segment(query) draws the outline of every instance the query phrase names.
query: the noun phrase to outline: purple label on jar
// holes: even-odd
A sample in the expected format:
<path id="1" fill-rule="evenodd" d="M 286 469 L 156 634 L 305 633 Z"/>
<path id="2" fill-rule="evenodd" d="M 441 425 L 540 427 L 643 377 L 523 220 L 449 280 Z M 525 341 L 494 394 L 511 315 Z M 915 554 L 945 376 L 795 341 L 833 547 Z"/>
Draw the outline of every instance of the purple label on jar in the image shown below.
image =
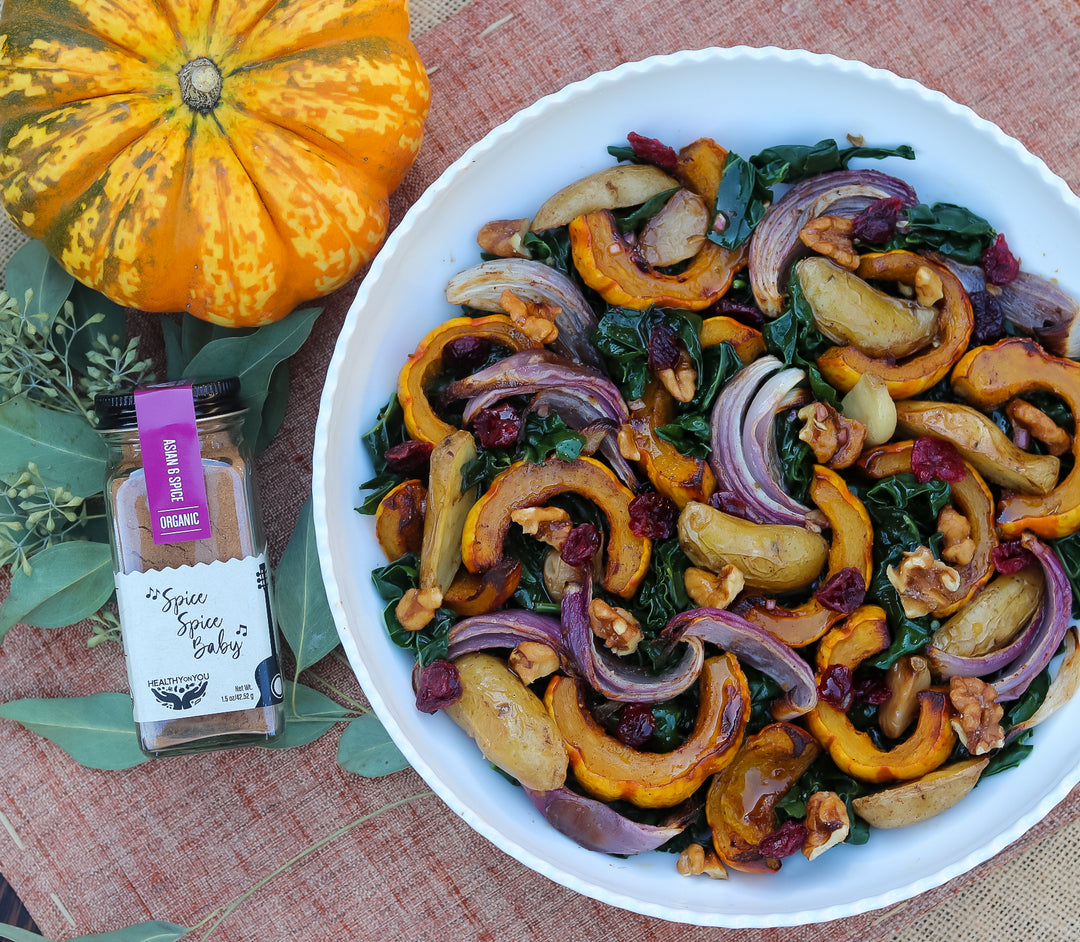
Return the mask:
<path id="1" fill-rule="evenodd" d="M 209 513 L 191 385 L 181 385 L 134 391 L 134 395 L 139 438 L 145 477 L 153 540 L 155 544 L 183 542 L 211 537 Z"/>

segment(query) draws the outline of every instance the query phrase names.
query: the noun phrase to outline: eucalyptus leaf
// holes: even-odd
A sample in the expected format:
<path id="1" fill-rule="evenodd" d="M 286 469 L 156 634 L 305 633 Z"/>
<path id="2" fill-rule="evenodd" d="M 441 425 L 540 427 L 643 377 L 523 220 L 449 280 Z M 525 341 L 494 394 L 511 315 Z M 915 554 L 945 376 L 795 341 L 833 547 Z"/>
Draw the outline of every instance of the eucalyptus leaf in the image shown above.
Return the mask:
<path id="1" fill-rule="evenodd" d="M 9 594 L 0 607 L 0 641 L 13 624 L 23 623 L 46 628 L 60 627 L 76 623 L 99 610 L 114 592 L 112 554 L 108 544 L 85 541 L 71 541 L 52 545 L 33 555 L 30 560 L 32 572 L 28 575 L 18 567 L 12 573 Z"/>
<path id="2" fill-rule="evenodd" d="M 286 710 L 285 733 L 278 741 L 269 744 L 269 748 L 283 749 L 305 745 L 317 739 L 340 721 L 349 719 L 355 714 L 323 694 L 304 685 L 285 681 L 285 704 Z"/>
<path id="3" fill-rule="evenodd" d="M 275 606 L 280 627 L 296 658 L 296 669 L 298 673 L 320 660 L 337 647 L 339 641 L 322 580 L 310 495 L 299 514 L 291 536 L 275 573 Z"/>
<path id="4" fill-rule="evenodd" d="M 93 348 L 95 339 L 99 336 L 104 336 L 110 345 L 122 348 L 127 344 L 127 313 L 125 308 L 96 291 L 76 281 L 70 296 L 73 306 L 76 325 L 84 325 L 93 315 L 103 315 L 103 320 L 79 330 L 73 338 L 67 357 L 69 365 L 79 373 L 85 373 L 89 364 L 86 354 Z"/>
<path id="5" fill-rule="evenodd" d="M 51 256 L 43 244 L 38 241 L 30 241 L 19 248 L 10 259 L 5 271 L 5 290 L 22 305 L 27 290 L 32 291 L 33 297 L 25 312 L 30 315 L 45 313 L 52 320 L 68 298 L 75 281 Z"/>
<path id="6" fill-rule="evenodd" d="M 161 921 L 149 921 L 104 933 L 98 933 L 69 938 L 68 942 L 174 942 L 190 932 L 190 929 Z M 11 926 L 0 924 L 0 939 L 6 939 L 10 942 L 48 942 L 41 935 Z"/>
<path id="7" fill-rule="evenodd" d="M 262 407 L 261 421 L 253 447 L 256 454 L 261 454 L 270 444 L 284 422 L 288 407 L 290 387 L 290 374 L 288 361 L 283 361 L 272 373 L 266 398 Z"/>
<path id="8" fill-rule="evenodd" d="M 165 356 L 166 370 L 166 378 L 170 381 L 178 380 L 181 376 L 185 365 L 182 352 L 180 323 L 170 318 L 164 317 L 160 321 Z"/>
<path id="9" fill-rule="evenodd" d="M 399 771 L 410 766 L 374 713 L 357 718 L 348 724 L 340 737 L 337 755 L 338 764 L 347 771 L 373 778 Z"/>
<path id="10" fill-rule="evenodd" d="M 161 921 L 149 921 L 104 933 L 98 933 L 69 938 L 68 942 L 174 942 L 190 932 L 190 929 Z M 6 939 L 10 942 L 48 942 L 41 935 L 11 926 L 0 924 L 0 939 Z"/>
<path id="11" fill-rule="evenodd" d="M 258 441 L 264 403 L 267 397 L 272 376 L 277 365 L 298 351 L 307 338 L 321 309 L 307 308 L 297 310 L 280 320 L 243 335 L 236 334 L 211 340 L 194 354 L 183 370 L 184 378 L 236 376 L 240 379 L 242 403 L 249 411 L 245 421 L 245 437 L 253 443 Z"/>
<path id="12" fill-rule="evenodd" d="M 0 716 L 18 722 L 27 729 L 52 741 L 79 763 L 90 768 L 109 770 L 127 769 L 145 762 L 148 758 L 138 747 L 133 719 L 131 697 L 124 693 L 108 692 L 81 697 L 50 699 L 24 699 L 0 704 Z"/>
<path id="13" fill-rule="evenodd" d="M 85 497 L 101 492 L 104 484 L 106 450 L 102 438 L 82 415 L 49 409 L 21 395 L 0 404 L 0 475 L 16 473 L 25 468 L 29 462 L 35 462 L 44 481 L 51 486 L 64 486 L 76 496 Z"/>

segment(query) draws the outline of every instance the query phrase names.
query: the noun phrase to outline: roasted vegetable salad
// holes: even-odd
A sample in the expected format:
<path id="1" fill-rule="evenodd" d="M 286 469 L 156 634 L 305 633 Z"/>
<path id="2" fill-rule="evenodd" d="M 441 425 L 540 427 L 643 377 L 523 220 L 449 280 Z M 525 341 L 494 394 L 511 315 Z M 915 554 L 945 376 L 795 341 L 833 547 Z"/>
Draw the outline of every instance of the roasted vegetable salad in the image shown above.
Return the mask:
<path id="1" fill-rule="evenodd" d="M 492 220 L 477 233 L 482 261 L 451 279 L 445 297 L 462 311 L 421 338 L 367 441 L 376 469 L 359 510 L 372 514 L 387 563 L 374 573 L 390 635 L 417 658 L 413 678 L 418 710 L 447 712 L 557 829 L 586 848 L 617 855 L 672 850 L 680 874 L 726 877 L 729 870 L 772 873 L 794 852 L 808 857 L 944 812 L 986 777 L 1023 761 L 1033 727 L 1072 695 L 1080 679 L 1072 584 L 1080 569 L 1080 473 L 1075 421 L 1080 407 L 1080 307 L 1053 283 L 1024 269 L 1002 233 L 967 207 L 923 201 L 905 181 L 866 164 L 916 158 L 910 147 L 819 144 L 775 147 L 745 159 L 704 138 L 680 148 L 632 132 L 609 168 L 565 186 L 527 219 Z"/>

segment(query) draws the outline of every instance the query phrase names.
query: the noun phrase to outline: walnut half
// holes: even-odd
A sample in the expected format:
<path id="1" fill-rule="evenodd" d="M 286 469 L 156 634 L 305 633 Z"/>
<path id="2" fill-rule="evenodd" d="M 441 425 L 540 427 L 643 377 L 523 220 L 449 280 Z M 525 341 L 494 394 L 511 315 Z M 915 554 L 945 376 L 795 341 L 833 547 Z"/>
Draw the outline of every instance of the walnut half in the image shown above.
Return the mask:
<path id="1" fill-rule="evenodd" d="M 728 879 L 728 874 L 724 865 L 719 859 L 714 850 L 705 848 L 702 844 L 694 843 L 689 845 L 681 852 L 676 864 L 677 872 L 684 876 L 695 876 L 703 874 L 713 879 Z"/>
<path id="2" fill-rule="evenodd" d="M 801 851 L 810 862 L 832 847 L 844 841 L 850 832 L 850 822 L 845 802 L 834 792 L 814 792 L 808 800 L 805 824 L 808 830 L 808 836 Z"/>
<path id="3" fill-rule="evenodd" d="M 612 606 L 600 599 L 593 599 L 590 604 L 589 613 L 590 624 L 595 635 L 605 642 L 606 646 L 617 655 L 624 656 L 634 652 L 643 638 L 643 633 L 637 620 L 626 610 Z"/>
<path id="4" fill-rule="evenodd" d="M 817 461 L 834 469 L 850 467 L 859 458 L 866 438 L 866 426 L 856 420 L 846 417 L 826 403 L 814 402 L 800 408 L 796 415 L 805 422 L 799 433 L 800 439 L 810 445 Z"/>
<path id="5" fill-rule="evenodd" d="M 898 567 L 889 566 L 886 571 L 888 578 L 900 597 L 905 615 L 909 618 L 919 617 L 942 610 L 950 603 L 961 584 L 961 578 L 957 570 L 934 557 L 928 546 L 921 546 L 914 551 L 905 553 Z"/>
<path id="6" fill-rule="evenodd" d="M 954 677 L 950 678 L 949 697 L 957 715 L 950 721 L 969 754 L 979 756 L 1004 745 L 1004 731 L 1000 722 L 1003 716 L 1003 707 L 996 702 L 996 691 L 993 686 L 976 677 Z"/>
<path id="7" fill-rule="evenodd" d="M 852 218 L 830 215 L 823 215 L 810 220 L 799 233 L 800 240 L 810 249 L 831 259 L 845 269 L 854 270 L 859 266 L 859 257 L 853 247 L 853 222 Z"/>

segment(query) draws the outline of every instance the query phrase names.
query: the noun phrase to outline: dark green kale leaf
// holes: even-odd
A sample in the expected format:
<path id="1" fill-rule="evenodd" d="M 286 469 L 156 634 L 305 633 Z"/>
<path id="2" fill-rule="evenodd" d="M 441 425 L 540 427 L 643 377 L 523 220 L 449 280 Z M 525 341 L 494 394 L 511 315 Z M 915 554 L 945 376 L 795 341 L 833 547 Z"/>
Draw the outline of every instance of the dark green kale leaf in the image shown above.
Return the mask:
<path id="1" fill-rule="evenodd" d="M 746 664 L 741 664 L 747 679 L 751 702 L 751 711 L 746 730 L 746 735 L 751 735 L 776 721 L 771 712 L 771 703 L 784 695 L 784 691 L 776 681 L 762 672 Z"/>
<path id="2" fill-rule="evenodd" d="M 382 614 L 391 640 L 398 646 L 412 651 L 421 667 L 446 656 L 448 631 L 458 616 L 447 609 L 438 609 L 432 622 L 421 631 L 409 631 L 402 626 L 396 615 L 396 606 L 407 590 L 418 586 L 419 574 L 419 561 L 415 554 L 407 554 L 396 560 L 372 571 L 372 579 L 379 594 L 387 603 Z"/>
<path id="3" fill-rule="evenodd" d="M 780 316 L 768 322 L 762 330 L 768 351 L 788 365 L 800 367 L 806 370 L 811 390 L 818 400 L 836 407 L 839 401 L 837 391 L 825 381 L 816 365 L 816 358 L 834 344 L 818 331 L 813 316 L 813 312 L 804 295 L 794 272 L 790 278 L 787 304 Z"/>
<path id="4" fill-rule="evenodd" d="M 907 145 L 891 148 L 852 146 L 841 149 L 835 139 L 825 139 L 813 145 L 781 145 L 768 148 L 751 158 L 751 162 L 756 169 L 764 185 L 771 188 L 781 183 L 794 183 L 811 176 L 845 169 L 851 160 L 858 158 L 879 159 L 894 156 L 910 160 L 915 159 L 914 149 Z"/>
<path id="5" fill-rule="evenodd" d="M 619 603 L 629 610 L 640 623 L 647 638 L 654 638 L 661 632 L 674 615 L 691 607 L 691 603 L 684 586 L 684 573 L 690 562 L 682 551 L 677 536 L 667 540 L 654 541 L 649 569 L 632 601 Z"/>
<path id="6" fill-rule="evenodd" d="M 1050 686 L 1050 668 L 1046 667 L 1031 683 L 1025 693 L 1012 703 L 1006 711 L 1001 722 L 1005 731 L 1028 719 L 1037 711 L 1044 701 Z M 1033 747 L 1028 741 L 1031 737 L 1033 730 L 1027 730 L 992 755 L 980 778 L 995 774 L 1017 766 L 1029 755 Z"/>
<path id="7" fill-rule="evenodd" d="M 808 177 L 845 168 L 852 159 L 896 156 L 906 159 L 914 159 L 914 150 L 905 144 L 895 148 L 853 147 L 841 149 L 835 140 L 827 139 L 812 145 L 781 145 L 768 148 L 747 160 L 732 152 L 728 153 L 716 200 L 715 217 L 726 221 L 720 232 L 710 229 L 709 238 L 727 248 L 734 249 L 743 244 L 757 226 L 775 196 L 772 189 L 778 185 L 794 183 Z"/>
<path id="8" fill-rule="evenodd" d="M 545 264 L 573 277 L 577 274 L 573 265 L 568 228 L 561 226 L 538 233 L 530 231 L 523 237 L 522 246 L 529 254 L 531 259 Z"/>
<path id="9" fill-rule="evenodd" d="M 794 498 L 804 504 L 810 504 L 809 492 L 813 477 L 813 467 L 816 462 L 811 448 L 808 443 L 798 437 L 804 423 L 798 418 L 796 409 L 787 409 L 779 414 L 774 423 L 774 434 L 779 462 L 783 475 L 783 489 Z"/>
<path id="10" fill-rule="evenodd" d="M 624 234 L 636 231 L 649 219 L 661 211 L 671 197 L 677 192 L 679 188 L 673 188 L 658 193 L 637 207 L 622 211 L 615 211 L 614 214 L 619 231 Z"/>
<path id="11" fill-rule="evenodd" d="M 510 467 L 514 460 L 514 453 L 507 449 L 486 449 L 478 445 L 476 458 L 466 464 L 463 470 L 462 489 L 467 490 L 475 485 L 478 489 L 478 493 L 487 489 L 496 476 Z"/>
<path id="12" fill-rule="evenodd" d="M 716 198 L 715 219 L 724 219 L 724 225 L 718 233 L 713 226 L 709 232 L 709 239 L 729 249 L 738 248 L 748 239 L 763 217 L 772 199 L 771 190 L 763 180 L 753 164 L 733 152 L 728 152 Z"/>
<path id="13" fill-rule="evenodd" d="M 507 607 L 520 608 L 548 615 L 560 615 L 560 605 L 552 599 L 545 586 L 542 577 L 544 562 L 550 547 L 541 541 L 525 535 L 519 527 L 512 526 L 504 542 L 504 555 L 522 562 L 522 570 L 519 584 Z"/>
<path id="14" fill-rule="evenodd" d="M 869 838 L 869 825 L 855 813 L 852 800 L 869 792 L 871 788 L 839 770 L 826 754 L 814 761 L 806 772 L 775 805 L 778 823 L 788 820 L 802 821 L 806 815 L 807 804 L 811 795 L 819 791 L 833 791 L 846 803 L 851 830 L 845 842 L 856 845 L 866 843 Z"/>
<path id="15" fill-rule="evenodd" d="M 904 209 L 904 215 L 907 225 L 889 244 L 888 248 L 907 248 L 928 247 L 966 264 L 977 264 L 996 237 L 997 232 L 986 220 L 964 207 L 949 203 L 935 203 L 931 205 L 921 204 Z"/>
<path id="16" fill-rule="evenodd" d="M 362 436 L 363 443 L 372 461 L 375 471 L 375 476 L 361 485 L 361 490 L 371 492 L 356 509 L 361 514 L 374 514 L 383 498 L 404 479 L 387 468 L 384 455 L 389 448 L 402 443 L 409 437 L 404 424 L 404 415 L 395 392 L 380 412 L 375 425 Z"/>
<path id="17" fill-rule="evenodd" d="M 1072 614 L 1074 618 L 1080 618 L 1080 530 L 1066 537 L 1048 541 L 1060 559 L 1064 567 L 1072 588 Z"/>
<path id="18" fill-rule="evenodd" d="M 585 444 L 585 439 L 582 434 L 570 428 L 560 416 L 554 413 L 541 417 L 534 413 L 529 415 L 523 431 L 523 458 L 531 463 L 540 464 L 552 456 L 565 461 L 572 461 L 579 457 Z"/>
<path id="19" fill-rule="evenodd" d="M 874 530 L 874 569 L 867 594 L 867 600 L 882 606 L 886 611 L 893 638 L 890 648 L 868 663 L 873 666 L 885 669 L 903 655 L 921 650 L 928 642 L 938 623 L 930 617 L 914 619 L 905 616 L 899 595 L 889 581 L 886 570 L 890 565 L 897 565 L 904 553 L 927 544 L 936 555 L 940 548 L 941 536 L 937 531 L 937 515 L 951 499 L 951 487 L 947 482 L 935 480 L 920 484 L 911 472 L 886 477 L 867 486 L 855 488 L 871 519 Z"/>
<path id="20" fill-rule="evenodd" d="M 711 410 L 718 392 L 743 366 L 733 345 L 726 341 L 717 345 L 701 348 L 701 369 L 694 398 L 687 404 L 678 404 L 676 417 L 672 423 L 657 427 L 655 431 L 659 437 L 670 442 L 684 455 L 697 458 L 706 457 L 711 451 Z"/>
<path id="21" fill-rule="evenodd" d="M 675 332 L 677 340 L 687 351 L 700 378 L 704 371 L 700 341 L 701 317 L 688 312 L 653 308 L 645 311 L 637 311 L 616 307 L 609 307 L 600 319 L 597 329 L 593 335 L 593 342 L 608 360 L 611 374 L 622 389 L 625 399 L 641 398 L 651 377 L 648 367 L 649 336 L 655 324 L 664 323 Z"/>

